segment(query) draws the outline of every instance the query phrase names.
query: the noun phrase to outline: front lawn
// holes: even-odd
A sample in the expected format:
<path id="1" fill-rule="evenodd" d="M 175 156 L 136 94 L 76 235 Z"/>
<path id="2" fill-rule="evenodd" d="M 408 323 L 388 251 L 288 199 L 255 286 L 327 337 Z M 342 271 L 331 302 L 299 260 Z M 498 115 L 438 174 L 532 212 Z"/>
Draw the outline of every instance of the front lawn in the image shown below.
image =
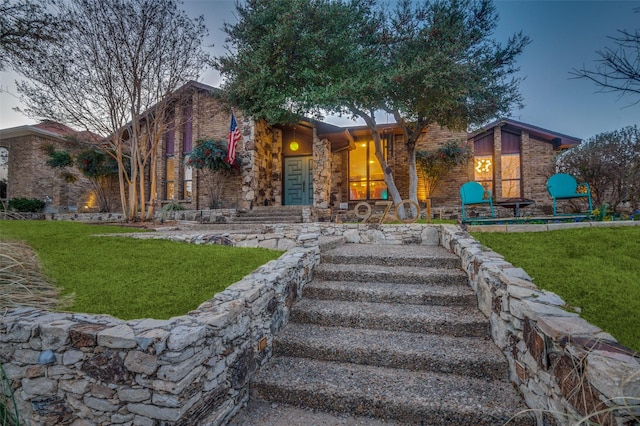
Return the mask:
<path id="1" fill-rule="evenodd" d="M 504 256 L 506 260 L 523 269 L 531 276 L 538 287 L 555 293 L 562 297 L 568 305 L 582 308 L 581 317 L 611 334 L 622 344 L 640 352 L 640 227 L 611 227 L 607 228 L 572 229 L 544 232 L 518 233 L 471 233 L 479 242 Z"/>
<path id="2" fill-rule="evenodd" d="M 62 296 L 73 294 L 73 305 L 64 309 L 76 312 L 109 314 L 122 319 L 148 318 L 163 319 L 185 314 L 266 262 L 279 257 L 282 252 L 264 249 L 239 248 L 214 245 L 197 245 L 161 240 L 146 240 L 107 236 L 99 237 L 94 234 L 108 234 L 136 231 L 126 227 L 88 225 L 75 222 L 53 221 L 0 221 L 0 240 L 22 240 L 34 249 L 43 267 L 45 276 L 62 289 Z"/>

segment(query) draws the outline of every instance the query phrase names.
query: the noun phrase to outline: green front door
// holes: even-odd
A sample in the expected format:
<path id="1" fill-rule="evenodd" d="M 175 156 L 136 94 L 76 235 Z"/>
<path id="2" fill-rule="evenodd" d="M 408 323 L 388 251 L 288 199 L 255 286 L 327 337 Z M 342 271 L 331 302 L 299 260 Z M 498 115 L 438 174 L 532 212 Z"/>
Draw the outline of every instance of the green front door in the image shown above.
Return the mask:
<path id="1" fill-rule="evenodd" d="M 312 156 L 306 156 L 302 157 L 284 157 L 284 205 L 311 205 L 313 201 L 313 177 Z"/>

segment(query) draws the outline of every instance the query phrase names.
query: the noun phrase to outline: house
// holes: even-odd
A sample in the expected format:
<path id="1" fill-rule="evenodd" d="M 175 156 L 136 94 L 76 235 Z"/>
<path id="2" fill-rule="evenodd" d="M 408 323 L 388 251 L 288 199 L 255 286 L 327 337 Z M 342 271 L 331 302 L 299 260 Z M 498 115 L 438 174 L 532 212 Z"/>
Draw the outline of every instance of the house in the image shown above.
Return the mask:
<path id="1" fill-rule="evenodd" d="M 340 127 L 314 120 L 302 121 L 293 125 L 270 125 L 263 121 L 254 121 L 237 111 L 233 111 L 243 136 L 238 148 L 239 170 L 236 175 L 224 177 L 220 183 L 222 188 L 216 207 L 248 209 L 257 206 L 311 205 L 318 219 L 328 218 L 332 209 L 349 208 L 362 201 L 372 202 L 388 199 L 382 171 L 375 157 L 371 134 L 366 126 Z M 440 126 L 430 126 L 418 140 L 417 149 L 432 150 L 450 140 L 466 141 L 473 147 L 474 157 L 468 164 L 457 167 L 444 177 L 431 197 L 433 206 L 445 208 L 452 216 L 457 214 L 460 205 L 459 188 L 465 181 L 476 180 L 492 190 L 494 198 L 531 198 L 540 206 L 550 203 L 546 188 L 546 180 L 553 172 L 554 158 L 560 151 L 580 144 L 580 139 L 508 119 L 501 119 L 472 133 L 454 132 Z M 187 102 L 179 105 L 172 115 L 174 121 L 165 135 L 157 171 L 159 199 L 163 203 L 177 202 L 191 210 L 207 209 L 211 204 L 210 195 L 202 181 L 203 171 L 189 169 L 184 162 L 197 139 L 212 139 L 224 141 L 228 138 L 231 109 L 221 102 L 219 89 L 191 81 L 187 86 L 191 93 Z M 409 176 L 406 165 L 407 157 L 400 129 L 392 123 L 379 126 L 386 157 L 401 195 L 408 199 Z M 419 184 L 418 199 L 424 199 L 423 185 Z"/>
<path id="2" fill-rule="evenodd" d="M 45 211 L 54 213 L 59 212 L 79 212 L 95 208 L 96 200 L 92 184 L 85 178 L 78 174 L 78 179 L 74 182 L 69 182 L 59 170 L 49 167 L 46 163 L 48 156 L 44 149 L 48 144 L 56 150 L 66 150 L 73 154 L 78 153 L 89 145 L 98 143 L 99 137 L 93 133 L 77 131 L 62 124 L 50 121 L 44 121 L 35 125 L 27 125 L 0 130 L 0 179 L 4 184 L 0 197 L 5 204 L 10 198 L 35 198 L 45 201 Z"/>
<path id="3" fill-rule="evenodd" d="M 205 210 L 210 208 L 251 209 L 257 206 L 310 206 L 313 220 L 329 220 L 337 210 L 351 209 L 361 201 L 370 202 L 389 199 L 383 173 L 374 155 L 374 146 L 370 132 L 366 126 L 341 127 L 313 120 L 305 120 L 289 125 L 271 125 L 262 120 L 254 120 L 237 110 L 233 111 L 242 135 L 237 151 L 237 169 L 235 173 L 216 177 L 212 187 L 209 171 L 190 168 L 186 161 L 199 140 L 215 140 L 227 143 L 232 109 L 224 103 L 219 89 L 197 82 L 190 82 L 178 90 L 179 101 L 174 102 L 169 112 L 155 170 L 157 186 L 156 207 L 178 204 L 188 210 Z M 460 208 L 459 188 L 465 181 L 476 180 L 492 191 L 494 199 L 521 197 L 533 199 L 540 206 L 551 203 L 546 191 L 546 179 L 551 174 L 554 158 L 559 151 L 580 144 L 579 139 L 504 118 L 471 133 L 451 131 L 441 126 L 431 126 L 421 136 L 417 145 L 417 150 L 433 150 L 449 140 L 467 141 L 474 149 L 474 158 L 467 164 L 458 166 L 442 179 L 430 198 L 433 207 L 444 211 L 449 217 L 458 217 Z M 24 159 L 16 163 L 19 153 L 10 154 L 10 164 L 23 164 L 23 178 L 17 177 L 11 188 L 11 195 L 44 197 L 50 193 L 56 204 L 62 193 L 58 183 L 39 188 L 26 170 L 40 168 L 50 182 L 54 179 L 53 172 L 42 166 L 43 159 L 37 148 L 45 136 L 62 143 L 64 139 L 59 135 L 43 134 L 44 130 L 34 126 L 27 126 L 31 132 L 29 138 L 39 141 L 27 149 L 38 159 L 37 164 Z M 379 126 L 385 154 L 401 196 L 408 199 L 409 175 L 402 131 L 392 123 Z M 1 131 L 0 147 L 7 145 L 9 131 L 17 132 L 17 128 Z M 418 199 L 425 200 L 423 185 L 419 183 Z"/>

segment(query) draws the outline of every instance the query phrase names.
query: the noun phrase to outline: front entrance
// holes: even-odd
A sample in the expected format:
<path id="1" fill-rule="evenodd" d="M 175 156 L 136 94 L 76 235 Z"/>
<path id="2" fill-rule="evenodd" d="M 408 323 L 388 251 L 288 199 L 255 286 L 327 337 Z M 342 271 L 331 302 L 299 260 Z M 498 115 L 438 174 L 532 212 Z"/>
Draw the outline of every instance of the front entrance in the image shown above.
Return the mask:
<path id="1" fill-rule="evenodd" d="M 284 157 L 284 205 L 311 205 L 313 202 L 313 169 L 312 156 L 303 156 L 299 157 Z"/>

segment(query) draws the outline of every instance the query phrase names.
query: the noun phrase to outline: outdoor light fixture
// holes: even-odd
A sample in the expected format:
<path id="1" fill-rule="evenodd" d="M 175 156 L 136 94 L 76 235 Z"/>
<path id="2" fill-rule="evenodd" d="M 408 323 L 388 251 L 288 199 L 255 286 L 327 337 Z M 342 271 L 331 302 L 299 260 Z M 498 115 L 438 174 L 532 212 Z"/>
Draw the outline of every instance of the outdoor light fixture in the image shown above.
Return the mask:
<path id="1" fill-rule="evenodd" d="M 298 142 L 294 141 L 292 141 L 289 145 L 290 150 L 295 152 L 296 151 L 299 149 L 299 145 Z"/>

